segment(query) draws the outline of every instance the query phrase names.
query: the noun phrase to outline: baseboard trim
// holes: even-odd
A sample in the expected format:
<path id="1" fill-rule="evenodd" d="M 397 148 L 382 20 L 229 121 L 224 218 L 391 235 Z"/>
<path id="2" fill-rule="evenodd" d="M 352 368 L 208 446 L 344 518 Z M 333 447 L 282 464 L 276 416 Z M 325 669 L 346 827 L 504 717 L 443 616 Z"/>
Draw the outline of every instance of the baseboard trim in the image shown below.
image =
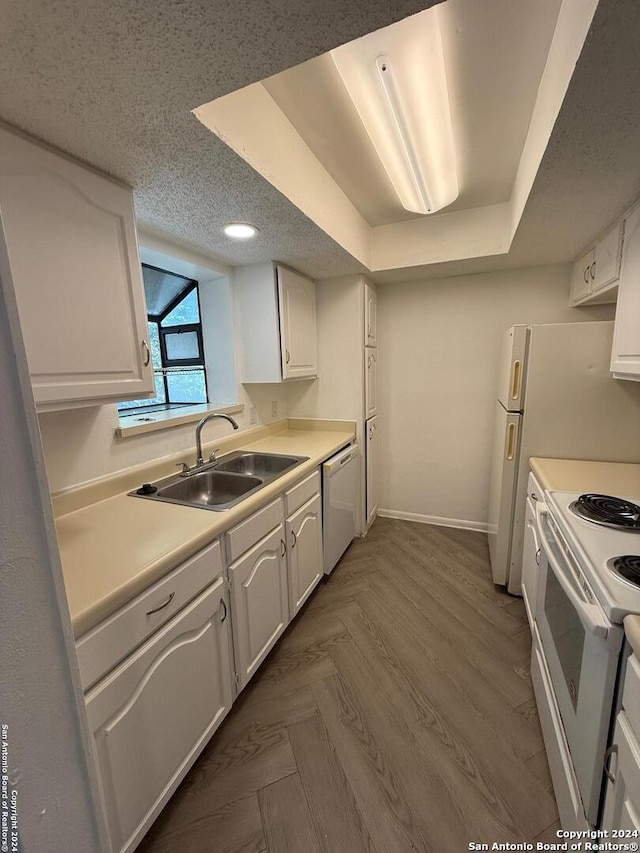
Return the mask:
<path id="1" fill-rule="evenodd" d="M 487 533 L 488 531 L 488 524 L 483 522 L 478 522 L 467 520 L 442 517 L 403 512 L 387 509 L 378 509 L 378 515 L 382 517 L 410 521 L 418 523 L 429 524 Z"/>

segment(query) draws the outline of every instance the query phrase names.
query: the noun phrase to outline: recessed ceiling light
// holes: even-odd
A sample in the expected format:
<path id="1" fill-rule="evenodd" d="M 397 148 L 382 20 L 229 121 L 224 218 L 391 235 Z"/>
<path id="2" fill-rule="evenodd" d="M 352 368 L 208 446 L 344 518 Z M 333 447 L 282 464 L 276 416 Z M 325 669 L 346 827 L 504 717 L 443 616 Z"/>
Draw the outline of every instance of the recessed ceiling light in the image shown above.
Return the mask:
<path id="1" fill-rule="evenodd" d="M 232 238 L 239 239 L 248 239 L 253 237 L 258 233 L 258 229 L 254 226 L 246 223 L 232 223 L 224 226 L 223 230 L 226 235 Z"/>

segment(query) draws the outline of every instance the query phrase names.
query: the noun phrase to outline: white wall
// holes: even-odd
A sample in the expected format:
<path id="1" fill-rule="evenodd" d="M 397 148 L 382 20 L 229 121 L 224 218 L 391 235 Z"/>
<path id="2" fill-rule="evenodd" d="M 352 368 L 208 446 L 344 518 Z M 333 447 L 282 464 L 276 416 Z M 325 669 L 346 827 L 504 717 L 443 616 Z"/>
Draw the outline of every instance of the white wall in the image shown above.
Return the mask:
<path id="1" fill-rule="evenodd" d="M 583 321 L 613 318 L 614 305 L 577 309 L 568 308 L 569 267 L 551 266 L 400 284 L 378 285 L 379 384 L 378 388 L 379 462 L 379 507 L 390 511 L 483 524 L 487 521 L 489 479 L 497 369 L 503 332 L 512 324 Z"/>

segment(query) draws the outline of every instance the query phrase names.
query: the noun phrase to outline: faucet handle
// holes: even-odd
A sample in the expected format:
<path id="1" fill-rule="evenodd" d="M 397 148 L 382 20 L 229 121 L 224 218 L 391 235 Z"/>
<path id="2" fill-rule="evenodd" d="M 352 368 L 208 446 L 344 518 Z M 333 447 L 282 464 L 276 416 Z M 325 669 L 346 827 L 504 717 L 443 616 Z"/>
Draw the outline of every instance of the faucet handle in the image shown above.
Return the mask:
<path id="1" fill-rule="evenodd" d="M 209 457 L 209 462 L 212 463 L 216 461 L 216 454 L 219 452 L 220 448 L 214 448 L 211 453 Z"/>
<path id="2" fill-rule="evenodd" d="M 190 473 L 191 469 L 187 463 L 183 461 L 183 462 L 174 463 L 179 467 L 181 466 L 182 469 L 180 473 L 181 476 L 186 476 Z"/>

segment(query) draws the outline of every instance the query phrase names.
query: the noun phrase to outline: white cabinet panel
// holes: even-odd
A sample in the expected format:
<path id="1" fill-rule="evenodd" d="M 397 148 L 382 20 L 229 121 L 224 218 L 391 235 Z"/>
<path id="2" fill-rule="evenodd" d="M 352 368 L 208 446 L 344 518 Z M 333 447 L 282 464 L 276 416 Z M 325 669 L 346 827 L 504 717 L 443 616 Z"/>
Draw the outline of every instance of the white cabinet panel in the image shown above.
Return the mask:
<path id="1" fill-rule="evenodd" d="M 282 375 L 284 379 L 310 378 L 318 376 L 317 328 L 316 319 L 315 286 L 314 282 L 283 267 L 277 267 L 280 320 Z"/>
<path id="2" fill-rule="evenodd" d="M 365 284 L 365 345 L 372 347 L 377 346 L 377 294 L 370 285 Z"/>
<path id="3" fill-rule="evenodd" d="M 138 254 L 132 195 L 131 191 L 62 156 L 0 128 L 0 204 L 36 404 L 43 409 L 141 397 L 154 392 L 153 370 L 149 362 L 148 335 L 144 291 Z"/>
<path id="4" fill-rule="evenodd" d="M 638 205 L 627 218 L 615 320 L 612 350 L 611 370 L 616 378 L 640 380 L 640 209 Z"/>
<path id="5" fill-rule="evenodd" d="M 596 293 L 609 286 L 618 280 L 620 271 L 622 243 L 625 226 L 624 220 L 618 223 L 601 238 L 596 245 L 594 252 L 593 281 L 593 292 Z"/>
<path id="6" fill-rule="evenodd" d="M 377 390 L 377 350 L 366 348 L 365 355 L 365 365 L 366 369 L 365 384 L 365 419 L 370 418 L 376 414 L 377 406 L 376 396 Z"/>
<path id="7" fill-rule="evenodd" d="M 288 550 L 289 582 L 289 603 L 292 618 L 300 609 L 323 575 L 321 498 L 318 493 L 313 499 L 296 511 L 286 522 Z"/>
<path id="8" fill-rule="evenodd" d="M 289 621 L 289 613 L 287 587 L 287 570 L 283 527 L 281 523 L 276 529 L 252 548 L 241 558 L 229 567 L 229 577 L 231 585 L 234 649 L 240 690 L 244 687 L 287 626 Z"/>
<path id="9" fill-rule="evenodd" d="M 591 294 L 593 281 L 595 253 L 592 248 L 588 252 L 576 261 L 573 267 L 570 288 L 570 303 L 577 304 L 586 298 Z"/>
<path id="10" fill-rule="evenodd" d="M 604 812 L 602 824 L 602 829 L 631 830 L 640 830 L 640 746 L 624 710 L 618 714 L 613 740 L 614 746 L 610 751 L 607 768 L 610 776 L 607 786 Z"/>
<path id="11" fill-rule="evenodd" d="M 242 377 L 244 383 L 276 383 L 288 380 L 318 377 L 318 365 L 315 290 L 314 282 L 290 270 L 268 263 L 237 267 L 234 271 L 233 280 L 242 359 Z"/>
<path id="12" fill-rule="evenodd" d="M 378 468 L 377 456 L 378 452 L 377 421 L 377 417 L 373 417 L 367 421 L 365 425 L 366 433 L 366 519 L 368 526 L 372 523 L 377 515 L 378 501 L 378 490 L 377 486 Z"/>
<path id="13" fill-rule="evenodd" d="M 85 699 L 101 781 L 113 852 L 133 850 L 146 830 L 228 711 L 232 701 L 227 612 L 223 578 L 215 583 L 93 689 Z"/>

